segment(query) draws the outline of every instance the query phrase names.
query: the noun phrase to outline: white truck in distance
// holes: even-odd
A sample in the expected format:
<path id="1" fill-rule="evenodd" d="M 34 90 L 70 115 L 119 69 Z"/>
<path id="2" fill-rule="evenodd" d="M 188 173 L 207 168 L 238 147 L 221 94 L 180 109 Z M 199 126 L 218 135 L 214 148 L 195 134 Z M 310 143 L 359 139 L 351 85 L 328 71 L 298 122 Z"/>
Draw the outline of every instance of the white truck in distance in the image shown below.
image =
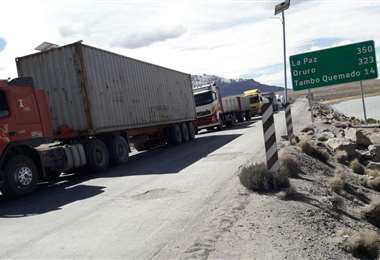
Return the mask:
<path id="1" fill-rule="evenodd" d="M 238 122 L 244 121 L 244 117 L 247 121 L 251 119 L 249 99 L 243 96 L 235 96 L 221 97 L 219 89 L 215 84 L 208 84 L 193 89 L 196 107 L 197 117 L 197 127 L 198 131 L 204 129 L 211 130 L 215 128 L 221 130 L 225 126 L 229 126 L 234 125 Z"/>

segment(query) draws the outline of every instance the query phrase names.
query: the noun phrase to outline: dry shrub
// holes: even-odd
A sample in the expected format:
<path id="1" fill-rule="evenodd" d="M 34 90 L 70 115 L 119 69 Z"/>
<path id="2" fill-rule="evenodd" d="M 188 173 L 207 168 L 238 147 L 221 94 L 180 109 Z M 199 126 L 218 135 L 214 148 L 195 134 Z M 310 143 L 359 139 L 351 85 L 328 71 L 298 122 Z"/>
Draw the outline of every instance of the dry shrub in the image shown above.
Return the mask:
<path id="1" fill-rule="evenodd" d="M 332 208 L 336 211 L 343 210 L 345 205 L 344 203 L 344 199 L 338 195 L 337 194 L 333 194 L 331 198 L 330 199 Z"/>
<path id="2" fill-rule="evenodd" d="M 377 120 L 373 118 L 368 118 L 367 121 L 368 124 L 377 124 Z"/>
<path id="3" fill-rule="evenodd" d="M 353 160 L 350 164 L 350 167 L 353 171 L 354 172 L 358 174 L 363 175 L 365 172 L 365 167 L 357 160 L 359 159 L 357 159 Z"/>
<path id="4" fill-rule="evenodd" d="M 363 209 L 362 213 L 365 218 L 366 218 L 368 222 L 378 227 L 380 227 L 380 200 L 378 199 L 374 201 L 364 209 Z"/>
<path id="5" fill-rule="evenodd" d="M 298 177 L 300 172 L 301 172 L 299 162 L 297 161 L 295 157 L 289 154 L 282 154 L 280 157 L 280 162 L 281 166 L 280 171 L 284 173 L 289 177 L 292 178 L 296 178 Z"/>
<path id="6" fill-rule="evenodd" d="M 378 240 L 378 236 L 376 232 L 371 230 L 363 230 L 365 231 L 357 232 L 355 233 L 350 235 L 349 237 L 345 242 L 345 249 L 351 253 L 355 257 L 360 258 L 373 259 L 377 258 L 378 254 L 378 248 L 377 244 Z"/>
<path id="7" fill-rule="evenodd" d="M 278 172 L 273 173 L 273 190 L 275 191 L 290 187 L 290 182 L 288 176 L 285 172 L 280 171 Z"/>
<path id="8" fill-rule="evenodd" d="M 343 164 L 347 164 L 349 161 L 349 156 L 346 151 L 342 150 L 338 150 L 335 155 L 336 160 L 340 163 Z"/>
<path id="9" fill-rule="evenodd" d="M 326 163 L 327 162 L 329 158 L 329 154 L 326 152 L 320 149 L 319 149 L 308 142 L 306 141 L 304 141 L 300 143 L 300 146 L 303 152 L 310 156 L 315 158 L 321 161 Z"/>
<path id="10" fill-rule="evenodd" d="M 254 164 L 244 167 L 239 174 L 239 178 L 242 185 L 248 189 L 254 191 L 265 192 L 269 192 L 281 190 L 282 188 L 286 188 L 290 186 L 288 177 L 285 173 L 281 172 L 275 172 L 269 171 L 264 163 L 260 163 L 258 164 Z"/>
<path id="11" fill-rule="evenodd" d="M 335 172 L 335 176 L 329 180 L 329 187 L 332 192 L 334 192 L 338 193 L 342 191 L 344 189 L 345 185 L 345 176 L 342 170 L 338 169 Z"/>

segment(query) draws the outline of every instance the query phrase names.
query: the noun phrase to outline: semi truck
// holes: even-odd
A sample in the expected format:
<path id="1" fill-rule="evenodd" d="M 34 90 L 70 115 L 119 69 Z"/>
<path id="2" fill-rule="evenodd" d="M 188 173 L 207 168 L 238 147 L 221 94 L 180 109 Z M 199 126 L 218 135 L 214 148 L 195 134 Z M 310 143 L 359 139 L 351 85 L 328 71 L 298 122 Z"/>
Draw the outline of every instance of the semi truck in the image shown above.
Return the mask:
<path id="1" fill-rule="evenodd" d="M 131 143 L 140 150 L 163 144 L 178 145 L 192 140 L 195 134 L 196 112 L 190 75 L 180 72 L 134 59 L 76 42 L 68 45 L 17 58 L 16 63 L 19 77 L 10 81 L 0 80 L 0 189 L 3 195 L 19 196 L 33 191 L 39 182 L 54 179 L 63 173 L 68 173 L 77 171 L 94 172 L 105 171 L 111 164 L 122 164 L 128 161 Z"/>
<path id="2" fill-rule="evenodd" d="M 261 115 L 261 109 L 263 102 L 262 94 L 261 94 L 260 90 L 256 89 L 252 89 L 250 90 L 244 91 L 244 97 L 248 98 L 249 99 L 250 107 L 251 114 L 254 116 L 259 115 Z"/>
<path id="3" fill-rule="evenodd" d="M 247 121 L 251 119 L 249 99 L 239 95 L 233 96 L 221 97 L 219 89 L 214 82 L 213 84 L 208 84 L 198 87 L 193 90 L 197 114 L 197 131 L 204 129 L 211 130 L 215 128 L 221 130 L 225 126 L 229 126 L 233 125 L 237 122 L 243 122 L 245 117 Z"/>

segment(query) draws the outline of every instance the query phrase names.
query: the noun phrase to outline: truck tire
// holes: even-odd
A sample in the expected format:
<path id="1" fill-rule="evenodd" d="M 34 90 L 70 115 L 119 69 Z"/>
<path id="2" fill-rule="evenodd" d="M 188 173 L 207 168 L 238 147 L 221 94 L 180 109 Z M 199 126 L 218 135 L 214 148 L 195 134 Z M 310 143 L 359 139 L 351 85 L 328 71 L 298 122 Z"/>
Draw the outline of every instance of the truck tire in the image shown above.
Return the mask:
<path id="1" fill-rule="evenodd" d="M 24 195 L 29 193 L 35 190 L 37 186 L 38 175 L 38 171 L 36 165 L 33 160 L 26 156 L 22 155 L 16 155 L 7 162 L 5 167 L 4 174 L 4 182 L 1 191 L 5 196 L 11 197 L 15 197 Z"/>
<path id="2" fill-rule="evenodd" d="M 109 162 L 110 158 L 108 149 L 104 142 L 100 140 L 96 139 L 92 139 L 85 145 L 85 149 L 87 158 L 88 168 L 93 171 L 96 172 L 100 172 L 106 170 L 109 166 Z"/>
<path id="3" fill-rule="evenodd" d="M 123 164 L 127 162 L 129 158 L 129 147 L 128 143 L 125 138 L 119 135 L 111 136 L 107 143 L 111 161 L 115 164 Z"/>
<path id="4" fill-rule="evenodd" d="M 243 113 L 238 113 L 237 116 L 237 120 L 239 123 L 244 121 Z"/>
<path id="5" fill-rule="evenodd" d="M 246 121 L 250 121 L 251 119 L 251 113 L 248 111 L 245 112 L 245 117 Z"/>
<path id="6" fill-rule="evenodd" d="M 221 118 L 219 118 L 219 123 L 217 127 L 216 126 L 217 130 L 217 131 L 221 131 L 223 128 L 223 122 Z"/>
<path id="7" fill-rule="evenodd" d="M 182 123 L 181 126 L 182 142 L 183 143 L 185 143 L 189 141 L 190 139 L 189 135 L 189 131 L 188 127 L 186 123 Z"/>
<path id="8" fill-rule="evenodd" d="M 189 135 L 189 139 L 192 140 L 195 138 L 196 131 L 195 128 L 194 124 L 192 122 L 188 122 Z"/>
<path id="9" fill-rule="evenodd" d="M 182 136 L 181 129 L 179 125 L 174 125 L 168 129 L 168 132 L 167 141 L 169 145 L 178 145 L 182 143 Z"/>

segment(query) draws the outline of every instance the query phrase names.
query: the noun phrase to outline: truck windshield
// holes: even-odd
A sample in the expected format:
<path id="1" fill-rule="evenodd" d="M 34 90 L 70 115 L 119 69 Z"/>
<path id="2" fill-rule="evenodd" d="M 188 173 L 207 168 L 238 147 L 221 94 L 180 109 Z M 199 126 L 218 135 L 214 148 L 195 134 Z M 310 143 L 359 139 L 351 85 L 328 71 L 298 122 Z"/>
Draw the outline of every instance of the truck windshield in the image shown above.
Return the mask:
<path id="1" fill-rule="evenodd" d="M 214 99 L 213 98 L 212 91 L 208 91 L 203 93 L 197 94 L 194 95 L 196 106 L 200 106 L 212 103 Z"/>
<path id="2" fill-rule="evenodd" d="M 259 102 L 259 96 L 257 95 L 250 97 L 250 102 L 251 104 Z"/>
<path id="3" fill-rule="evenodd" d="M 5 117 L 9 115 L 9 110 L 7 100 L 4 92 L 0 91 L 0 118 Z"/>

